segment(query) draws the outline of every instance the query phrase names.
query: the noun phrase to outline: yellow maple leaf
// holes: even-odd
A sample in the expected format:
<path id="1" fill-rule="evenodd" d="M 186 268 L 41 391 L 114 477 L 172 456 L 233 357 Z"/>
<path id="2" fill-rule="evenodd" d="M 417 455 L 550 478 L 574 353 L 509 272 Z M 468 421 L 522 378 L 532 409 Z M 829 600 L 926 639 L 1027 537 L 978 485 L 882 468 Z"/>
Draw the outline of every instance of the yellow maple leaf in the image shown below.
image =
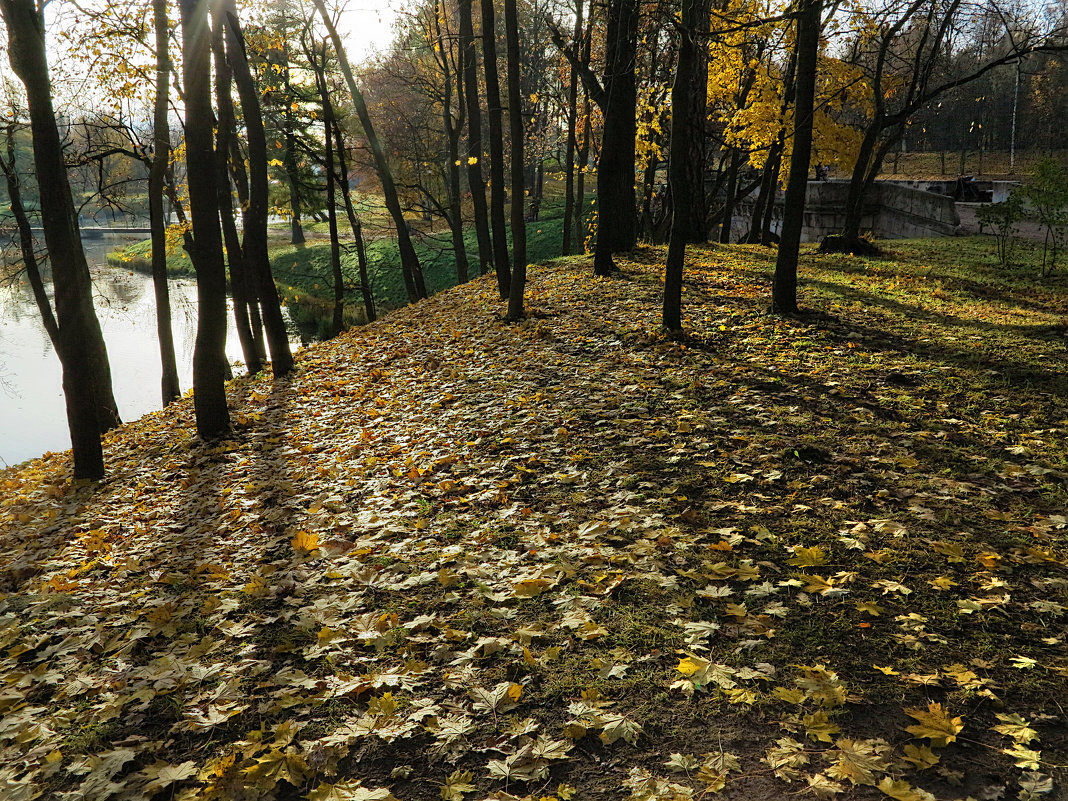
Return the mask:
<path id="1" fill-rule="evenodd" d="M 885 777 L 877 786 L 880 791 L 896 801 L 936 801 L 935 796 L 919 788 L 912 787 L 908 782 L 901 780 L 893 780 L 889 777 Z"/>
<path id="2" fill-rule="evenodd" d="M 1017 742 L 1009 749 L 1002 749 L 1002 753 L 1006 754 L 1013 758 L 1016 766 L 1028 770 L 1036 771 L 1040 769 L 1041 751 L 1030 749 Z"/>
<path id="3" fill-rule="evenodd" d="M 940 757 L 936 754 L 927 746 L 918 746 L 911 744 L 904 746 L 904 753 L 903 760 L 911 763 L 921 770 L 934 766 L 940 761 Z"/>
<path id="4" fill-rule="evenodd" d="M 471 782 L 473 778 L 473 773 L 469 771 L 456 770 L 447 778 L 445 784 L 440 786 L 440 792 L 441 798 L 445 801 L 462 801 L 464 794 L 473 792 L 477 789 Z"/>
<path id="5" fill-rule="evenodd" d="M 539 595 L 547 589 L 551 584 L 549 580 L 542 578 L 524 579 L 513 585 L 513 595 L 517 597 L 526 598 L 530 598 Z"/>
<path id="6" fill-rule="evenodd" d="M 822 548 L 815 546 L 809 547 L 795 546 L 792 548 L 793 556 L 787 560 L 788 564 L 799 567 L 810 567 L 823 565 L 827 565 L 827 558 Z"/>
<path id="7" fill-rule="evenodd" d="M 834 778 L 847 780 L 853 784 L 874 785 L 876 773 L 884 772 L 889 768 L 883 753 L 889 748 L 883 740 L 854 740 L 846 738 L 841 738 L 836 741 L 836 750 L 829 753 L 835 762 L 827 772 Z"/>
<path id="8" fill-rule="evenodd" d="M 933 747 L 941 747 L 956 740 L 956 736 L 963 728 L 963 717 L 953 717 L 940 703 L 930 702 L 927 709 L 915 708 L 905 709 L 906 714 L 918 721 L 917 725 L 906 727 L 906 731 L 917 737 L 929 739 Z"/>
<path id="9" fill-rule="evenodd" d="M 1028 721 L 1017 714 L 998 713 L 996 716 L 1001 723 L 993 727 L 992 730 L 1012 738 L 1015 742 L 1025 744 L 1038 737 L 1038 732 L 1031 728 Z"/>
<path id="10" fill-rule="evenodd" d="M 291 544 L 295 551 L 302 553 L 310 553 L 318 547 L 319 541 L 318 534 L 301 530 L 299 530 L 291 540 Z"/>
<path id="11" fill-rule="evenodd" d="M 820 710 L 802 717 L 802 722 L 805 728 L 807 736 L 811 739 L 824 742 L 831 742 L 833 735 L 840 732 L 840 727 L 836 724 L 830 721 L 825 711 Z"/>

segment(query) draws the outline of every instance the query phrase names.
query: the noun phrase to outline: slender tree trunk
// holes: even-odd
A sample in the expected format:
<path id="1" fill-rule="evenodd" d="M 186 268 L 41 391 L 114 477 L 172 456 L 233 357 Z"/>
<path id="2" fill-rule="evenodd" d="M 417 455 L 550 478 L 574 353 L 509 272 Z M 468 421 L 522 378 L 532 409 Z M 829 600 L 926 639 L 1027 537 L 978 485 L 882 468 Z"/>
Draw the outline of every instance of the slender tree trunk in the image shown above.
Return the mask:
<path id="1" fill-rule="evenodd" d="M 486 274 L 493 261 L 486 192 L 482 169 L 483 158 L 481 105 L 477 76 L 477 54 L 473 30 L 472 13 L 472 0 L 458 0 L 461 54 L 461 70 L 463 74 L 464 94 L 467 111 L 468 149 L 467 170 L 469 188 L 471 192 L 479 254 L 480 274 Z"/>
<path id="2" fill-rule="evenodd" d="M 249 201 L 244 211 L 243 249 L 248 270 L 252 275 L 261 309 L 274 375 L 278 377 L 288 374 L 293 368 L 293 359 L 277 290 L 271 273 L 267 243 L 267 222 L 269 206 L 267 179 L 267 147 L 259 98 L 248 62 L 243 35 L 233 0 L 222 0 L 226 25 L 226 52 L 241 102 L 247 136 L 249 167 Z"/>
<path id="3" fill-rule="evenodd" d="M 753 206 L 753 218 L 750 222 L 748 241 L 750 245 L 768 245 L 765 237 L 771 235 L 769 229 L 771 210 L 775 203 L 775 185 L 779 178 L 779 166 L 782 155 L 782 137 L 772 143 L 768 151 L 768 158 L 764 163 L 764 170 L 760 170 L 760 191 Z"/>
<path id="4" fill-rule="evenodd" d="M 52 266 L 58 331 L 57 352 L 61 361 L 67 417 L 73 448 L 74 474 L 76 478 L 96 479 L 103 476 L 104 470 L 100 433 L 107 427 L 109 412 L 117 416 L 111 397 L 109 372 L 103 342 L 92 302 L 90 276 L 82 247 L 51 96 L 51 88 L 46 57 L 43 20 L 33 0 L 0 0 L 0 10 L 6 23 L 8 56 L 13 70 L 26 87 L 37 181 L 42 190 L 40 201 L 45 240 Z"/>
<path id="5" fill-rule="evenodd" d="M 725 244 L 730 243 L 730 238 L 735 206 L 735 197 L 737 193 L 737 178 L 741 163 L 741 155 L 737 149 L 732 149 L 727 174 L 723 208 L 721 212 L 719 242 Z"/>
<path id="6" fill-rule="evenodd" d="M 576 180 L 575 225 L 576 246 L 584 253 L 586 248 L 585 242 L 587 230 L 586 226 L 585 177 L 592 136 L 592 112 L 590 94 L 584 85 L 583 90 L 583 136 L 577 150 L 578 159 Z M 587 29 L 583 47 L 583 57 L 588 64 L 590 53 L 590 43 L 591 37 L 589 29 Z"/>
<path id="7" fill-rule="evenodd" d="M 447 151 L 445 169 L 447 178 L 448 210 L 446 215 L 451 235 L 457 283 L 466 283 L 469 279 L 469 263 L 464 235 L 459 140 L 466 120 L 463 60 L 461 54 L 461 68 L 455 71 L 455 82 L 450 60 L 451 44 L 442 33 L 440 24 L 444 16 L 444 3 L 441 4 L 442 13 L 435 15 L 435 30 L 437 35 L 438 63 L 442 73 L 443 99 L 441 111 Z M 456 108 L 454 117 L 453 98 L 454 89 L 456 98 Z"/>
<path id="8" fill-rule="evenodd" d="M 773 309 L 780 314 L 794 314 L 798 313 L 797 298 L 797 267 L 800 239 L 802 231 L 811 151 L 815 86 L 822 6 L 822 0 L 806 0 L 798 20 L 797 47 L 796 93 L 794 123 L 794 136 L 790 175 L 784 205 L 784 215 L 773 283 Z"/>
<path id="9" fill-rule="evenodd" d="M 490 157 L 490 211 L 493 247 L 493 261 L 501 299 L 509 297 L 511 274 L 507 238 L 507 228 L 505 210 L 505 189 L 506 185 L 503 140 L 503 111 L 500 94 L 496 40 L 496 30 L 493 0 L 480 0 L 482 38 L 483 42 L 483 64 L 485 76 Z"/>
<path id="10" fill-rule="evenodd" d="M 596 275 L 609 275 L 614 268 L 612 254 L 633 248 L 636 240 L 636 214 L 634 176 L 636 120 L 636 84 L 635 75 L 639 6 L 637 0 L 609 0 L 605 66 L 605 86 L 606 96 L 601 153 L 598 169 L 598 225 L 594 267 Z"/>
<path id="11" fill-rule="evenodd" d="M 343 136 L 335 114 L 330 96 L 326 94 L 325 98 L 331 119 L 338 162 L 338 178 L 350 226 L 356 245 L 361 294 L 364 302 L 365 315 L 367 322 L 373 322 L 376 318 L 376 312 L 373 293 L 368 274 L 366 254 L 362 232 L 362 224 L 353 205 L 350 194 Z"/>
<path id="12" fill-rule="evenodd" d="M 230 284 L 233 301 L 235 323 L 247 370 L 253 375 L 261 371 L 263 366 L 253 333 L 249 312 L 245 258 L 234 219 L 229 167 L 232 138 L 236 138 L 236 124 L 231 92 L 232 73 L 225 56 L 223 24 L 220 13 L 213 14 L 212 47 L 216 76 L 216 93 L 218 114 L 215 158 L 220 217 L 230 275 Z"/>
<path id="13" fill-rule="evenodd" d="M 697 38 L 703 0 L 682 0 L 677 67 L 671 95 L 672 110 L 669 161 L 669 182 L 674 200 L 671 230 L 665 274 L 665 286 L 663 306 L 663 325 L 670 331 L 682 331 L 681 294 L 686 244 L 691 232 L 690 205 L 693 200 L 694 186 L 687 162 L 693 144 L 688 140 L 695 134 L 693 96 L 696 90 L 694 75 L 698 70 L 698 43 Z"/>
<path id="14" fill-rule="evenodd" d="M 164 213 L 164 202 L 166 174 L 170 159 L 170 133 L 168 120 L 171 66 L 168 49 L 169 38 L 168 29 L 167 0 L 153 0 L 153 11 L 157 69 L 153 115 L 153 133 L 154 149 L 149 177 L 149 209 L 152 250 L 152 271 L 156 313 L 157 333 L 161 358 L 161 393 L 163 407 L 181 396 L 174 348 L 166 260 L 167 252 Z"/>
<path id="15" fill-rule="evenodd" d="M 322 0 L 313 0 L 329 34 L 349 89 L 356 112 L 371 150 L 387 208 L 396 226 L 403 275 L 410 303 L 428 297 L 418 257 L 411 240 L 390 169 L 380 142 L 376 134 L 362 94 L 358 87 L 336 28 Z"/>
<path id="16" fill-rule="evenodd" d="M 567 115 L 567 137 L 565 161 L 565 203 L 563 227 L 562 255 L 570 255 L 575 219 L 575 156 L 577 144 L 577 100 L 579 79 L 574 66 L 569 66 L 569 75 Z M 583 0 L 576 0 L 576 16 L 573 37 L 574 41 L 579 41 L 582 34 L 583 22 Z"/>
<path id="17" fill-rule="evenodd" d="M 23 264 L 45 329 L 54 348 L 58 349 L 60 338 L 59 330 L 38 264 L 31 224 L 21 197 L 21 191 L 15 145 L 15 124 L 11 123 L 5 130 L 7 159 L 0 159 L 0 168 L 4 172 L 11 211 L 15 219 Z"/>
<path id="18" fill-rule="evenodd" d="M 862 141 L 855 166 L 850 178 L 845 207 L 845 218 L 841 235 L 845 244 L 859 242 L 863 211 L 867 174 L 876 146 L 881 127 L 873 124 L 868 128 Z"/>
<path id="19" fill-rule="evenodd" d="M 299 187 L 299 177 L 296 160 L 296 140 L 291 102 L 293 95 L 290 77 L 288 48 L 283 47 L 283 70 L 282 74 L 284 93 L 283 124 L 285 148 L 283 163 L 290 196 L 291 220 L 291 244 L 304 244 L 306 240 L 301 223 L 301 209 Z"/>
<path id="20" fill-rule="evenodd" d="M 337 222 L 333 140 L 330 129 L 332 123 L 326 119 L 324 129 L 328 219 L 330 239 L 331 272 L 334 285 L 334 300 L 331 333 L 335 336 L 344 330 L 344 281 L 341 266 L 341 256 Z"/>
<path id="21" fill-rule="evenodd" d="M 247 252 L 242 244 L 242 266 L 241 275 L 244 285 L 244 291 L 255 351 L 255 361 L 261 368 L 267 359 L 267 353 L 256 282 Z M 238 202 L 242 210 L 243 220 L 246 220 L 245 211 L 249 207 L 250 199 L 249 182 L 239 141 L 235 131 L 230 138 L 230 153 L 229 164 L 230 176 L 237 191 Z"/>
<path id="22" fill-rule="evenodd" d="M 525 177 L 524 148 L 524 128 L 522 118 L 520 68 L 520 52 L 518 30 L 518 17 L 516 0 L 504 0 L 508 71 L 509 122 L 511 134 L 511 207 L 512 263 L 507 320 L 518 321 L 525 315 L 524 298 L 526 278 L 526 235 L 524 181 Z"/>
<path id="23" fill-rule="evenodd" d="M 226 280 L 219 220 L 216 171 L 209 166 L 214 164 L 214 148 L 212 139 L 213 117 L 211 102 L 210 31 L 206 5 L 196 0 L 180 0 L 184 64 L 183 69 L 186 124 L 186 151 L 190 210 L 194 238 L 188 247 L 197 275 L 198 323 L 193 362 L 194 402 L 197 432 L 205 440 L 214 440 L 229 434 L 230 424 L 225 392 L 226 368 Z"/>

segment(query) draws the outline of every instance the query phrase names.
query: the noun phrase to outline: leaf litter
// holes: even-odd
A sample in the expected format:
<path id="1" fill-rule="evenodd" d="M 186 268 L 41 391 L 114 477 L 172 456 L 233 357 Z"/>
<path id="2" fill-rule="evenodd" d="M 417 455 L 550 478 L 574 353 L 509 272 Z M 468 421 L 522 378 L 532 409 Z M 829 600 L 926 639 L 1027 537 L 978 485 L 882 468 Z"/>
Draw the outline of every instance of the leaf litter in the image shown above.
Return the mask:
<path id="1" fill-rule="evenodd" d="M 814 257 L 808 267 L 823 314 L 788 322 L 764 313 L 766 256 L 751 248 L 707 248 L 692 252 L 686 338 L 670 341 L 657 329 L 659 250 L 638 250 L 614 279 L 590 280 L 584 259 L 562 260 L 533 274 L 529 320 L 503 326 L 492 285 L 479 280 L 301 353 L 293 379 L 246 378 L 230 385 L 234 437 L 211 445 L 194 439 L 189 400 L 119 429 L 106 442 L 109 476 L 96 486 L 70 482 L 69 455 L 53 455 L 0 473 L 0 766 L 0 799 L 113 799 L 641 799 L 748 798 L 1041 799 L 1064 791 L 1067 602 L 1064 380 L 1047 361 L 1052 344 L 1041 335 L 1066 309 L 1053 293 L 1029 306 L 922 291 L 932 268 L 898 264 L 894 280 L 854 259 Z"/>

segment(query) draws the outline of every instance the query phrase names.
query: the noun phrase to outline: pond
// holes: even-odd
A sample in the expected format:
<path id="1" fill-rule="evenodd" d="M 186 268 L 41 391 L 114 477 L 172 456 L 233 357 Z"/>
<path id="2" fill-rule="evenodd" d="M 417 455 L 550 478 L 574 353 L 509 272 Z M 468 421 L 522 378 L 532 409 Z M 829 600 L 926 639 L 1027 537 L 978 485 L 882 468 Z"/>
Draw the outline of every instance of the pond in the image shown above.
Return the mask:
<path id="1" fill-rule="evenodd" d="M 48 452 L 70 448 L 61 383 L 61 366 L 43 326 L 28 282 L 16 280 L 0 282 L 0 467 L 15 464 Z M 160 408 L 160 364 L 151 276 L 107 267 L 105 255 L 128 240 L 110 237 L 103 240 L 83 241 L 93 278 L 94 301 L 108 350 L 116 399 L 124 422 Z M 171 279 L 170 286 L 175 347 L 182 392 L 191 387 L 197 308 L 195 283 L 187 279 Z M 227 339 L 227 355 L 231 362 L 240 362 L 241 354 L 231 314 Z"/>

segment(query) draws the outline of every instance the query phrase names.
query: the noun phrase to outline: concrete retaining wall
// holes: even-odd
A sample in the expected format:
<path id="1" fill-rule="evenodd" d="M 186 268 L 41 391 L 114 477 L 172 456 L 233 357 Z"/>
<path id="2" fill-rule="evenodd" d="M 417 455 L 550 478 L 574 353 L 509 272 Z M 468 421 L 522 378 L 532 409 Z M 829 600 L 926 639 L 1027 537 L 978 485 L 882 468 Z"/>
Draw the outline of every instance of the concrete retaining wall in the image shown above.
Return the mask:
<path id="1" fill-rule="evenodd" d="M 953 236 L 961 223 L 952 198 L 903 185 L 878 181 L 872 188 L 866 201 L 861 226 L 862 231 L 871 231 L 878 239 L 888 239 Z M 840 232 L 845 222 L 844 208 L 848 190 L 848 181 L 810 181 L 807 188 L 806 207 L 801 241 L 820 241 L 826 235 Z M 749 230 L 754 201 L 750 200 L 742 204 L 732 226 L 732 239 L 737 239 Z M 783 193 L 779 191 L 776 195 L 772 229 L 778 234 L 781 227 Z"/>

